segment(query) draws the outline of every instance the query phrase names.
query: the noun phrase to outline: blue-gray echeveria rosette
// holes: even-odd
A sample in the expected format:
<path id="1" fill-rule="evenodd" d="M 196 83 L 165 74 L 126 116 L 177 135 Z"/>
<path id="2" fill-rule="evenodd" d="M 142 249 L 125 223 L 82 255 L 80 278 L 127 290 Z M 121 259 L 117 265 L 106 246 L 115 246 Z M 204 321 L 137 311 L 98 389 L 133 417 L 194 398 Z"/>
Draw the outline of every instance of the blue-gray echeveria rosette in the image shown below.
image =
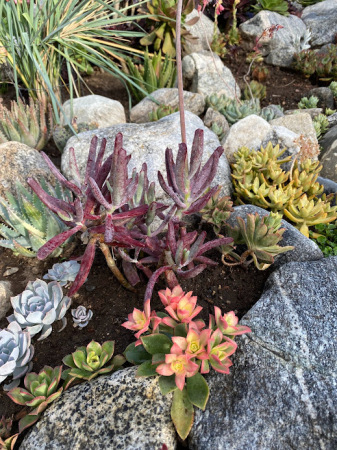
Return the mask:
<path id="1" fill-rule="evenodd" d="M 15 321 L 19 324 L 22 329 L 26 329 L 32 337 L 41 331 L 41 334 L 38 340 L 42 340 L 49 336 L 52 331 L 52 324 L 57 320 L 62 320 L 62 327 L 59 331 L 63 330 L 67 323 L 65 316 L 66 312 L 71 304 L 71 299 L 63 294 L 62 288 L 57 281 L 53 281 L 47 284 L 44 280 L 38 279 L 33 282 L 29 282 L 24 292 L 10 299 L 14 310 L 14 314 L 6 318 L 11 323 Z"/>
<path id="2" fill-rule="evenodd" d="M 17 321 L 9 324 L 7 328 L 0 330 L 0 384 L 9 376 L 12 376 L 13 381 L 9 384 L 4 386 L 4 390 L 8 390 L 14 387 L 18 386 L 20 378 L 24 376 L 32 368 L 32 364 L 31 360 L 34 354 L 34 348 L 31 344 L 31 337 L 28 331 L 23 331 Z"/>
<path id="3" fill-rule="evenodd" d="M 58 263 L 54 264 L 52 268 L 48 270 L 47 274 L 43 276 L 43 279 L 48 280 L 58 281 L 61 286 L 66 286 L 70 282 L 74 281 L 78 273 L 80 268 L 80 264 L 74 260 L 66 261 L 62 263 Z"/>
<path id="4" fill-rule="evenodd" d="M 93 311 L 89 309 L 87 312 L 87 308 L 81 305 L 76 308 L 77 309 L 72 309 L 71 312 L 73 318 L 74 326 L 75 327 L 83 328 L 83 327 L 87 326 L 93 315 Z"/>

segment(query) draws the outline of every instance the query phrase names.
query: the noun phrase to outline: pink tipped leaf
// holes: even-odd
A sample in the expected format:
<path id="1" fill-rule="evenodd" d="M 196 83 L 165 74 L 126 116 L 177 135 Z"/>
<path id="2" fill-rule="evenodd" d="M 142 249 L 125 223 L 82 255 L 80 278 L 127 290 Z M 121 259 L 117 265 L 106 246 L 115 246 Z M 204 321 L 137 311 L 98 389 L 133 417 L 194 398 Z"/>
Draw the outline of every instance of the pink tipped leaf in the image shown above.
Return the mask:
<path id="1" fill-rule="evenodd" d="M 40 261 L 44 259 L 48 256 L 57 248 L 73 235 L 82 229 L 82 224 L 80 224 L 75 227 L 71 229 L 65 231 L 55 236 L 51 239 L 39 249 L 37 253 L 37 257 Z"/>
<path id="2" fill-rule="evenodd" d="M 200 169 L 203 151 L 204 143 L 204 133 L 202 129 L 197 129 L 194 136 L 191 153 L 190 159 L 190 163 L 189 178 L 192 179 L 192 178 L 198 171 Z"/>
<path id="3" fill-rule="evenodd" d="M 158 179 L 160 184 L 162 188 L 172 199 L 176 204 L 179 207 L 183 209 L 187 208 L 186 207 L 185 203 L 181 201 L 177 194 L 174 192 L 172 188 L 167 185 L 160 171 L 158 171 Z"/>

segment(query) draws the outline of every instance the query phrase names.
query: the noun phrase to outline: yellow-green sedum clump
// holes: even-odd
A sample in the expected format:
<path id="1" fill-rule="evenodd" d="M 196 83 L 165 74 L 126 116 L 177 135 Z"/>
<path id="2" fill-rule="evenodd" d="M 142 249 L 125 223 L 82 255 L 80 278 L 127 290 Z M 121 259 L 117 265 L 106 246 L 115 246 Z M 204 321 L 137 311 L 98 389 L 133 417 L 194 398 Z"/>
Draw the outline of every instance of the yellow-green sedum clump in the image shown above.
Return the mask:
<path id="1" fill-rule="evenodd" d="M 283 171 L 282 164 L 290 161 L 292 156 L 281 158 L 286 150 L 280 150 L 279 146 L 269 143 L 265 148 L 261 147 L 260 151 L 251 151 L 244 146 L 235 153 L 235 162 L 232 166 L 232 175 L 235 192 L 236 204 L 244 204 L 249 203 L 276 212 L 284 214 L 305 236 L 309 237 L 309 227 L 319 223 L 328 223 L 337 219 L 337 206 L 331 206 L 329 197 L 321 196 L 325 188 L 316 181 L 321 169 L 319 162 L 311 159 L 298 157 L 292 165 L 290 171 Z"/>

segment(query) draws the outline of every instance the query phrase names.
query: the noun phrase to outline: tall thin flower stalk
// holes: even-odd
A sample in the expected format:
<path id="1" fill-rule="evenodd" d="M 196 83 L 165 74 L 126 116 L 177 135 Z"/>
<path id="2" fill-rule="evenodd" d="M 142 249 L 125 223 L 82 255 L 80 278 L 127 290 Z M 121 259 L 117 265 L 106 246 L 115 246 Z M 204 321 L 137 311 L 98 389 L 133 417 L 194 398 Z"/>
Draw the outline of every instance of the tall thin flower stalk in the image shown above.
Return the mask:
<path id="1" fill-rule="evenodd" d="M 181 53 L 181 24 L 182 4 L 182 0 L 178 0 L 177 10 L 176 25 L 176 53 L 177 75 L 179 103 L 180 120 L 181 136 L 182 143 L 186 144 L 186 134 L 185 113 L 184 109 L 183 88 L 182 62 Z"/>

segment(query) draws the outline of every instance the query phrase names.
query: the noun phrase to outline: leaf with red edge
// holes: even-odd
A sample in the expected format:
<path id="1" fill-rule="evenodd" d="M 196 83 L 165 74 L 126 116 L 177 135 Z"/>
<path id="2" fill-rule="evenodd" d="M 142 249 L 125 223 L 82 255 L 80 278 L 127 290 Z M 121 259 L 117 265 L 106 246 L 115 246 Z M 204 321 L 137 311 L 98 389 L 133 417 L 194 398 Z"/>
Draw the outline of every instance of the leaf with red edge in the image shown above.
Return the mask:
<path id="1" fill-rule="evenodd" d="M 172 199 L 180 208 L 185 209 L 186 207 L 185 203 L 182 202 L 178 196 L 173 190 L 172 188 L 167 185 L 160 171 L 158 171 L 158 178 L 160 185 L 162 188 Z"/>
<path id="2" fill-rule="evenodd" d="M 106 138 L 103 138 L 101 142 L 101 144 L 99 152 L 96 160 L 94 172 L 94 175 L 97 176 L 102 165 L 103 159 L 105 152 L 107 142 Z"/>
<path id="3" fill-rule="evenodd" d="M 187 211 L 183 213 L 188 215 L 200 212 L 204 207 L 212 196 L 217 192 L 219 186 L 215 186 L 204 195 L 200 198 L 191 204 Z"/>
<path id="4" fill-rule="evenodd" d="M 41 260 L 45 259 L 48 256 L 58 247 L 62 244 L 70 237 L 80 230 L 82 229 L 82 224 L 80 224 L 73 228 L 65 231 L 55 236 L 51 239 L 38 250 L 37 254 L 37 258 Z"/>
<path id="5" fill-rule="evenodd" d="M 194 277 L 198 275 L 202 272 L 207 268 L 207 264 L 200 264 L 195 267 L 189 270 L 184 270 L 186 271 L 179 269 L 178 268 L 177 273 L 181 278 L 185 279 L 189 279 Z"/>
<path id="6" fill-rule="evenodd" d="M 89 184 L 91 188 L 91 191 L 97 201 L 104 206 L 105 209 L 109 210 L 114 206 L 110 204 L 109 204 L 104 197 L 100 189 L 95 181 L 92 177 L 89 177 Z"/>
<path id="7" fill-rule="evenodd" d="M 165 161 L 167 178 L 168 184 L 177 192 L 179 192 L 179 190 L 176 179 L 175 166 L 172 150 L 169 148 L 167 148 L 165 154 Z"/>
<path id="8" fill-rule="evenodd" d="M 87 278 L 94 260 L 96 248 L 96 239 L 91 239 L 87 245 L 86 249 L 81 262 L 80 269 L 74 281 L 68 294 L 69 297 L 73 296 L 80 288 L 83 284 Z"/>
<path id="9" fill-rule="evenodd" d="M 111 214 L 107 214 L 105 220 L 104 240 L 105 243 L 110 243 L 113 241 L 114 235 L 114 229 L 113 225 L 112 218 Z"/>
<path id="10" fill-rule="evenodd" d="M 29 427 L 39 420 L 40 416 L 41 415 L 32 415 L 28 414 L 19 421 L 19 433 L 22 433 L 22 431 Z"/>
<path id="11" fill-rule="evenodd" d="M 219 159 L 223 151 L 223 147 L 218 147 L 200 171 L 197 176 L 194 177 L 191 183 L 192 186 L 191 191 L 191 198 L 198 198 L 204 191 L 210 185 L 214 178 L 218 167 Z"/>
<path id="12" fill-rule="evenodd" d="M 209 241 L 201 246 L 199 251 L 197 255 L 198 256 L 202 255 L 204 253 L 209 250 L 213 248 L 223 246 L 221 245 L 226 245 L 230 244 L 234 242 L 233 238 L 228 238 L 224 237 L 226 238 L 221 238 L 210 241 Z"/>

